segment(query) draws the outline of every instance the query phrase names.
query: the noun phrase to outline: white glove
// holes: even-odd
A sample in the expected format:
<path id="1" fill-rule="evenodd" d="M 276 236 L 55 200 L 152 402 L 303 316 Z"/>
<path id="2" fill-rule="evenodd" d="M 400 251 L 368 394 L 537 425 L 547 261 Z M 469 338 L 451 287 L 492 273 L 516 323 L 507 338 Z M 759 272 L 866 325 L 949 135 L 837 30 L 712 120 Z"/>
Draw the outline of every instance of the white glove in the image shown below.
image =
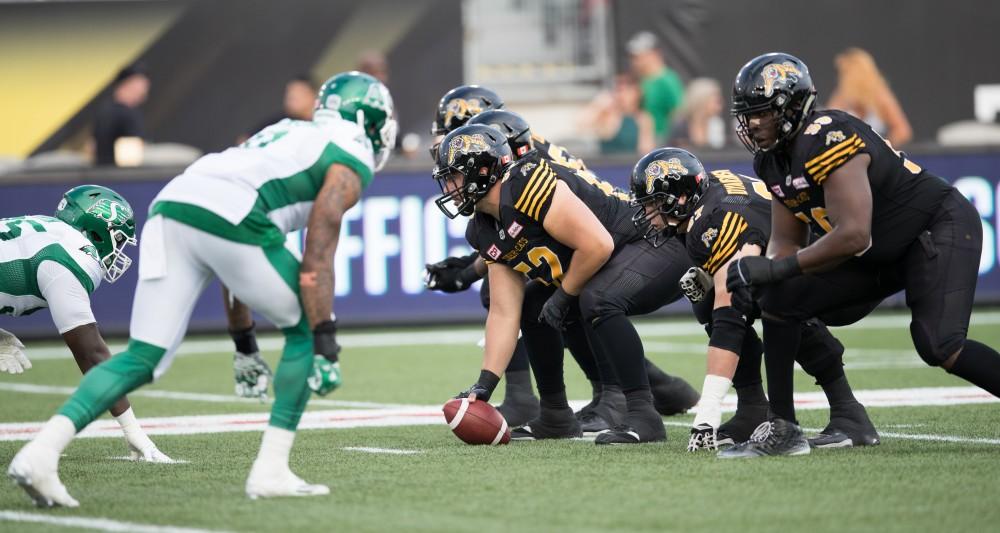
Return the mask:
<path id="1" fill-rule="evenodd" d="M 273 374 L 269 366 L 262 358 L 258 351 L 251 354 L 243 354 L 239 352 L 234 352 L 234 361 L 235 394 L 240 397 L 253 398 L 259 398 L 263 403 L 267 398 L 267 390 Z"/>
<path id="2" fill-rule="evenodd" d="M 23 351 L 25 347 L 17 337 L 6 330 L 0 329 L 0 372 L 5 372 L 11 374 L 21 374 L 26 370 L 32 368 L 32 364 Z"/>
<path id="3" fill-rule="evenodd" d="M 679 286 L 687 298 L 693 303 L 697 303 L 703 300 L 714 287 L 714 281 L 712 277 L 702 269 L 697 267 L 692 267 L 683 275 L 679 282 Z"/>

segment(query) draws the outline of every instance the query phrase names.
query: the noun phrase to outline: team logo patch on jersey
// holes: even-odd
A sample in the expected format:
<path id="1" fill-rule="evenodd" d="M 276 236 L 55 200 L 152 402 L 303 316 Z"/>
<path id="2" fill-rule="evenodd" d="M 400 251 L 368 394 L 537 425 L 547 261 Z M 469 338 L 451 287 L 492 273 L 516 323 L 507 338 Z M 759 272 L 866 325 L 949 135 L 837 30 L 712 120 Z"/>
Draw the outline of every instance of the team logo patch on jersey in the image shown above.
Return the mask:
<path id="1" fill-rule="evenodd" d="M 845 134 L 839 130 L 835 130 L 827 133 L 825 140 L 825 145 L 828 146 L 832 144 L 844 141 L 846 138 Z"/>
<path id="2" fill-rule="evenodd" d="M 99 255 L 97 250 L 95 246 L 90 245 L 86 245 L 82 247 L 79 250 L 91 257 L 96 261 L 100 261 Z"/>
<path id="3" fill-rule="evenodd" d="M 688 170 L 681 162 L 678 158 L 671 158 L 667 160 L 655 160 L 648 165 L 644 172 L 646 179 L 646 190 L 647 194 L 654 193 L 653 186 L 656 179 L 671 177 L 678 180 L 680 175 L 688 174 Z"/>
<path id="4" fill-rule="evenodd" d="M 794 188 L 798 190 L 804 189 L 808 188 L 809 184 L 805 178 L 800 176 L 793 179 L 791 183 Z"/>
<path id="5" fill-rule="evenodd" d="M 701 240 L 706 248 L 710 248 L 713 240 L 718 236 L 719 231 L 715 228 L 709 228 L 701 235 Z"/>
<path id="6" fill-rule="evenodd" d="M 486 151 L 490 148 L 482 134 L 474 134 L 472 135 L 460 135 L 455 137 L 450 141 L 447 161 L 449 165 L 453 165 L 459 155 Z"/>
<path id="7" fill-rule="evenodd" d="M 489 247 L 486 254 L 494 260 L 496 260 L 500 257 L 501 253 L 500 249 L 494 244 Z"/>
<path id="8" fill-rule="evenodd" d="M 782 198 L 786 197 L 783 191 L 779 185 L 773 185 L 770 187 L 772 192 L 777 196 L 781 198 Z"/>
<path id="9" fill-rule="evenodd" d="M 537 167 L 537 163 L 530 162 L 523 164 L 521 167 L 521 172 L 523 176 L 527 176 L 533 169 Z"/>
<path id="10" fill-rule="evenodd" d="M 483 110 L 483 104 L 481 100 L 474 98 L 468 99 L 453 99 L 446 104 L 444 123 L 446 128 L 453 129 L 457 124 L 452 124 L 453 120 L 463 121 L 482 112 Z"/>
<path id="11" fill-rule="evenodd" d="M 782 63 L 773 63 L 768 65 L 763 69 L 762 74 L 764 89 L 764 96 L 768 97 L 772 96 L 776 87 L 783 87 L 790 83 L 796 83 L 802 74 L 800 70 L 792 63 L 787 61 Z"/>
<path id="12" fill-rule="evenodd" d="M 126 206 L 116 201 L 106 198 L 100 199 L 87 210 L 88 213 L 95 215 L 113 224 L 124 224 L 128 219 L 132 217 L 132 211 Z"/>
<path id="13" fill-rule="evenodd" d="M 513 221 L 507 229 L 507 234 L 513 238 L 518 236 L 524 227 L 515 221 Z"/>

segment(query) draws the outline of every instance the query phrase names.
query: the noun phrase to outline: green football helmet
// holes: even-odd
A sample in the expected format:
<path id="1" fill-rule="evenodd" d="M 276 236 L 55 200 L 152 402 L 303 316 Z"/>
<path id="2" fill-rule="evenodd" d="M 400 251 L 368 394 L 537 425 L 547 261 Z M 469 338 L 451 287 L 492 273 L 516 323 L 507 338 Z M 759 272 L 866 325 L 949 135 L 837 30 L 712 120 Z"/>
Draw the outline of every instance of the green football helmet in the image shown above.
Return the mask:
<path id="1" fill-rule="evenodd" d="M 131 265 L 132 261 L 124 252 L 125 245 L 136 245 L 135 222 L 132 208 L 124 198 L 111 189 L 96 185 L 82 185 L 69 190 L 64 195 L 57 207 L 55 217 L 81 231 L 97 250 L 104 273 L 104 278 L 109 284 L 119 279 Z"/>
<path id="2" fill-rule="evenodd" d="M 390 152 L 394 146 L 397 132 L 397 123 L 393 117 L 394 107 L 392 98 L 386 86 L 370 75 L 356 71 L 352 71 L 338 74 L 328 79 L 319 90 L 315 107 L 314 120 L 321 120 L 333 114 L 361 126 L 372 145 L 373 154 L 375 159 L 375 170 L 380 170 L 388 159 Z"/>

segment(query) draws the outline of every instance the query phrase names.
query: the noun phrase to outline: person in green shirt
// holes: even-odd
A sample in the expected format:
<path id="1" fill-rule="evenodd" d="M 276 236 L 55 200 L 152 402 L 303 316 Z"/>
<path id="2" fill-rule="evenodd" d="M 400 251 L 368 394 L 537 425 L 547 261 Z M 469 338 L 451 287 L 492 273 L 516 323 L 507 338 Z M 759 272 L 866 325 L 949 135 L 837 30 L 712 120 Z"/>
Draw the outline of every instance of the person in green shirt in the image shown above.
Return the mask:
<path id="1" fill-rule="evenodd" d="M 684 89 L 682 81 L 675 71 L 669 68 L 664 60 L 656 36 L 647 30 L 638 33 L 629 40 L 626 47 L 629 52 L 632 70 L 640 80 L 643 101 L 642 106 L 653 118 L 655 136 L 658 144 L 663 144 L 669 136 L 670 122 L 673 112 L 682 104 Z"/>

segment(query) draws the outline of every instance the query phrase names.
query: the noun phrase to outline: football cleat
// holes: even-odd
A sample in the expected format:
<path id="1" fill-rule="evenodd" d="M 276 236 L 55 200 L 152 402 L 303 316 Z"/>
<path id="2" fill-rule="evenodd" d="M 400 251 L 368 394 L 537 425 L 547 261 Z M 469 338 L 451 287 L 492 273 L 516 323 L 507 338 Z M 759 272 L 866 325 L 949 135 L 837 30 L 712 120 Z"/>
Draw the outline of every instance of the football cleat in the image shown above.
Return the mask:
<path id="1" fill-rule="evenodd" d="M 582 434 L 580 423 L 569 408 L 561 409 L 550 409 L 542 408 L 538 417 L 523 426 L 512 428 L 511 433 L 511 440 L 533 440 L 579 438 Z"/>
<path id="2" fill-rule="evenodd" d="M 593 435 L 611 429 L 612 425 L 608 423 L 605 419 L 593 410 L 589 410 L 589 411 L 577 413 L 576 417 L 580 424 L 582 433 L 585 435 Z"/>
<path id="3" fill-rule="evenodd" d="M 748 441 L 718 453 L 719 458 L 753 458 L 767 456 L 786 456 L 805 455 L 810 453 L 809 444 L 802 433 L 798 425 L 780 418 L 775 418 L 770 421 L 760 424 L 750 437 Z"/>
<path id="4" fill-rule="evenodd" d="M 666 441 L 666 433 L 661 423 L 659 433 L 655 429 L 647 430 L 641 430 L 630 425 L 622 424 L 601 433 L 595 438 L 595 444 L 600 445 L 612 445 L 635 444 L 654 442 Z"/>
<path id="5" fill-rule="evenodd" d="M 817 435 L 807 439 L 812 448 L 835 448 L 859 446 L 872 446 L 880 444 L 880 438 L 865 409 L 859 402 L 848 406 L 831 407 L 830 423 Z"/>
<path id="6" fill-rule="evenodd" d="M 653 406 L 660 415 L 671 416 L 684 413 L 696 405 L 700 398 L 699 393 L 687 382 L 681 378 L 668 375 L 654 365 L 647 362 L 646 368 L 650 383 L 650 387 L 653 398 Z"/>
<path id="7" fill-rule="evenodd" d="M 264 473 L 258 471 L 255 467 L 248 478 L 245 487 L 247 496 L 254 501 L 260 498 L 283 497 L 319 496 L 330 494 L 330 489 L 326 485 L 318 484 L 308 484 L 285 467 L 284 471 Z"/>
<path id="8" fill-rule="evenodd" d="M 713 451 L 719 449 L 716 441 L 717 433 L 717 429 L 707 424 L 700 424 L 693 427 L 692 426 L 687 449 L 690 452 L 696 452 L 700 450 L 709 450 Z"/>
<path id="9" fill-rule="evenodd" d="M 768 419 L 768 406 L 766 402 L 761 404 L 738 404 L 737 410 L 733 417 L 725 422 L 717 429 L 716 438 L 716 444 L 720 449 L 748 441 L 756 428 Z"/>
<path id="10" fill-rule="evenodd" d="M 58 506 L 74 508 L 79 506 L 79 502 L 70 495 L 58 476 L 58 456 L 52 457 L 45 457 L 44 451 L 37 450 L 30 443 L 14 457 L 7 471 L 8 476 L 23 489 L 38 507 L 47 508 Z"/>

